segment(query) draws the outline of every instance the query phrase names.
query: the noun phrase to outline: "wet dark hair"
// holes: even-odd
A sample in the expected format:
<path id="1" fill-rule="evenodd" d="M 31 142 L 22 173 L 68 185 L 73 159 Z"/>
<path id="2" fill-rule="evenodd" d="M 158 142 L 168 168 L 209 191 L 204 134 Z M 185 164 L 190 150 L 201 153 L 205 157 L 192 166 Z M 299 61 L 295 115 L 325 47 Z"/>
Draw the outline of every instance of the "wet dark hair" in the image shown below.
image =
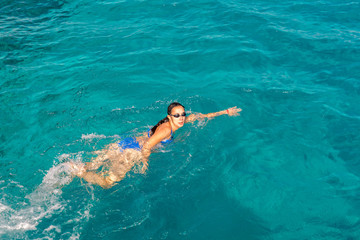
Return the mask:
<path id="1" fill-rule="evenodd" d="M 165 118 L 161 120 L 152 128 L 151 129 L 149 135 L 152 136 L 155 132 L 158 126 L 159 126 L 164 123 L 169 122 L 169 118 L 166 116 Z M 171 112 L 174 107 L 180 106 L 184 108 L 185 110 L 185 107 L 181 104 L 177 102 L 172 102 L 174 103 L 171 103 L 168 107 L 167 111 L 168 115 L 171 115 Z"/>

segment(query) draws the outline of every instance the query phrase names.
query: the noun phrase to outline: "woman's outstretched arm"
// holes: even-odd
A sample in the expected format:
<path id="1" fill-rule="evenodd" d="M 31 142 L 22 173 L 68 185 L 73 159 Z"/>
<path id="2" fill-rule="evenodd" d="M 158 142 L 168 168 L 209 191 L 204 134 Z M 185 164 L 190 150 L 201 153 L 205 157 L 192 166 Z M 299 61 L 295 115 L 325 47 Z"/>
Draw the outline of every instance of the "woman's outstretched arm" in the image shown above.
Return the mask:
<path id="1" fill-rule="evenodd" d="M 241 108 L 237 108 L 236 106 L 222 111 L 205 114 L 200 113 L 198 114 L 192 114 L 187 117 L 186 118 L 186 123 L 191 122 L 195 122 L 193 121 L 200 120 L 206 118 L 213 118 L 218 116 L 228 114 L 226 115 L 233 116 L 237 116 L 241 115 L 238 113 L 242 111 L 242 109 Z"/>

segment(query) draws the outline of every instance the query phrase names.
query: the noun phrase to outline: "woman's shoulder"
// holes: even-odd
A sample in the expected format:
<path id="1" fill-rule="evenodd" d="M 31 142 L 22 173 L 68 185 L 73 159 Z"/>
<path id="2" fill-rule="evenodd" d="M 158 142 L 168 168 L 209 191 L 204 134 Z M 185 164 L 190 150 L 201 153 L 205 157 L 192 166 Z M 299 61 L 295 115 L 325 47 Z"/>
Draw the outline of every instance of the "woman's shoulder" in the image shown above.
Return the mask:
<path id="1" fill-rule="evenodd" d="M 162 134 L 160 135 L 170 135 L 172 130 L 171 127 L 170 123 L 168 122 L 161 124 L 156 131 L 157 134 L 158 132 Z"/>

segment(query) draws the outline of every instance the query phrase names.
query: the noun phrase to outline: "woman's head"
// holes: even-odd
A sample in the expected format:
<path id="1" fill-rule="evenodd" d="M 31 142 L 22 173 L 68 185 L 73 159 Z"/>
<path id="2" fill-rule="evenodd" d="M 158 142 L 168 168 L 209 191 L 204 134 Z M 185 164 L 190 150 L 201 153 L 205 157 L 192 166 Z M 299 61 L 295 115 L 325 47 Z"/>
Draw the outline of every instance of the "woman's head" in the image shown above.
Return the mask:
<path id="1" fill-rule="evenodd" d="M 183 108 L 184 109 L 186 108 L 181 104 L 177 102 L 174 102 L 172 103 L 168 106 L 167 112 L 169 116 L 170 115 L 172 114 L 172 109 L 176 107 L 180 107 L 179 106 Z"/>
<path id="2" fill-rule="evenodd" d="M 151 129 L 150 134 L 150 135 L 154 134 L 157 128 L 157 127 L 166 122 L 170 122 L 169 121 L 177 128 L 181 127 L 184 125 L 185 121 L 185 110 L 184 106 L 177 102 L 172 102 L 168 107 L 167 111 L 168 115 L 163 119 L 160 121 Z"/>
<path id="3" fill-rule="evenodd" d="M 168 107 L 168 116 L 167 116 L 172 124 L 177 128 L 179 128 L 183 126 L 185 122 L 186 115 L 184 106 L 177 102 L 172 102 Z"/>

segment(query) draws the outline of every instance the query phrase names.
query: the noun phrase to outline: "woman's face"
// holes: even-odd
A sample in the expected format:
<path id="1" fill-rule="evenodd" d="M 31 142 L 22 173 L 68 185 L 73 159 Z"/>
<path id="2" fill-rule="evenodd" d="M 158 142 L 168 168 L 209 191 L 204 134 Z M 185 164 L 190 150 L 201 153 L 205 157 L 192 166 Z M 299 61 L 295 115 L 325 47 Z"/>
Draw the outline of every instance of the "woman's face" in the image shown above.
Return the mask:
<path id="1" fill-rule="evenodd" d="M 185 113 L 185 111 L 183 107 L 181 106 L 176 106 L 178 107 L 174 107 L 171 111 L 171 115 L 169 116 L 176 128 L 179 128 L 183 126 L 184 125 L 186 116 L 184 115 Z"/>

